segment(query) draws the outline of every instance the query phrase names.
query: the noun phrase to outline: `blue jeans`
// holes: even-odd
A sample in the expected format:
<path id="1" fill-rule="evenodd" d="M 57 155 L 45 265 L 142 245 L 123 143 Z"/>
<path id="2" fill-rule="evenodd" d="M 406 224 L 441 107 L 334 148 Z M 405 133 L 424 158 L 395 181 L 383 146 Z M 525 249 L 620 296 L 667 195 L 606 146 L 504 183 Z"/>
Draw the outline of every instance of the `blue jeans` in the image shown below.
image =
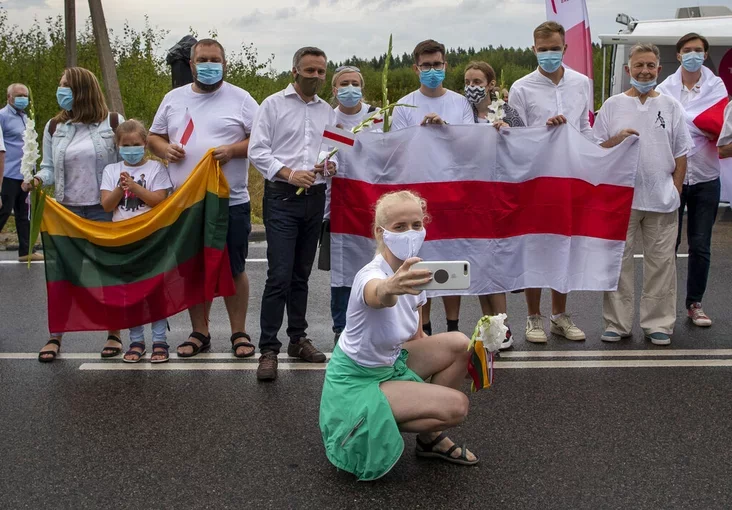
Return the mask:
<path id="1" fill-rule="evenodd" d="M 287 335 L 293 343 L 306 336 L 307 323 L 306 318 L 309 279 L 317 250 L 323 218 L 325 201 L 325 185 L 314 186 L 300 195 L 296 195 L 297 187 L 280 182 L 274 183 L 266 181 L 263 203 L 263 212 L 267 244 L 268 272 L 262 300 L 260 320 L 261 332 L 259 344 L 260 352 L 279 352 L 282 345 L 277 336 L 283 321 L 283 316 L 286 308 L 288 321 Z"/>
<path id="2" fill-rule="evenodd" d="M 165 344 L 167 347 L 167 338 L 166 334 L 167 326 L 167 319 L 156 321 L 151 324 L 152 336 L 153 344 Z M 145 342 L 144 337 L 144 325 L 143 325 L 130 328 L 130 342 Z"/>
<path id="3" fill-rule="evenodd" d="M 331 287 L 331 301 L 330 305 L 333 322 L 333 333 L 341 333 L 345 329 L 346 323 L 347 309 L 351 291 L 351 287 Z"/>
<path id="4" fill-rule="evenodd" d="M 712 181 L 690 185 L 684 185 L 682 189 L 681 202 L 679 213 L 679 227 L 676 247 L 677 251 L 681 242 L 684 207 L 687 208 L 687 236 L 689 251 L 686 302 L 687 309 L 694 303 L 702 301 L 706 289 L 711 259 L 711 241 L 713 226 L 717 217 L 721 188 L 720 179 L 718 178 Z"/>

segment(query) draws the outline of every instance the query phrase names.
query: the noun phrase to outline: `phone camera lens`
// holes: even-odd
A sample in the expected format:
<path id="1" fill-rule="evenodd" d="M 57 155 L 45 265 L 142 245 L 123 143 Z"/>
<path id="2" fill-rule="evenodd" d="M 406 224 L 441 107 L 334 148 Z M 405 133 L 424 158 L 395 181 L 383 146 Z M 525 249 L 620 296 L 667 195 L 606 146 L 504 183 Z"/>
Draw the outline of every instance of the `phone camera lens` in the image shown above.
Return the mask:
<path id="1" fill-rule="evenodd" d="M 435 281 L 440 284 L 443 284 L 447 282 L 449 278 L 449 275 L 447 271 L 443 269 L 438 269 L 434 274 L 434 281 Z"/>

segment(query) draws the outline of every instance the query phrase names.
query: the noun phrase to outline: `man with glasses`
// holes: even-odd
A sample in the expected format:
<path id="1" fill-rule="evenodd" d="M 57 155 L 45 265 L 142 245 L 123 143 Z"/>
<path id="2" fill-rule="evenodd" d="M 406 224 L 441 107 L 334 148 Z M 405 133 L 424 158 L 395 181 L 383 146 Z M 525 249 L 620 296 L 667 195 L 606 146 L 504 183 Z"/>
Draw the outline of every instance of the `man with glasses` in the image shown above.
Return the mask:
<path id="1" fill-rule="evenodd" d="M 417 108 L 395 108 L 391 128 L 395 130 L 420 125 L 469 124 L 474 124 L 474 117 L 472 107 L 465 97 L 447 89 L 443 85 L 447 64 L 445 60 L 445 46 L 431 39 L 418 43 L 414 50 L 414 71 L 418 76 L 421 84 L 420 88 L 400 99 L 399 103 L 415 106 Z M 448 331 L 459 331 L 458 323 L 460 304 L 460 296 L 445 296 L 443 300 L 446 313 Z M 430 317 L 431 303 L 429 299 L 423 307 L 423 329 L 428 334 L 432 333 Z"/>
<path id="2" fill-rule="evenodd" d="M 257 377 L 260 381 L 276 380 L 278 366 L 277 357 L 282 345 L 277 337 L 283 321 L 283 314 L 287 309 L 288 323 L 287 334 L 289 338 L 288 355 L 310 362 L 321 363 L 327 359 L 307 337 L 306 315 L 308 295 L 308 282 L 316 253 L 323 219 L 326 192 L 325 169 L 323 163 L 318 164 L 322 155 L 320 149 L 325 126 L 336 124 L 336 112 L 316 94 L 325 82 L 327 60 L 324 51 L 314 47 L 303 47 L 294 54 L 292 73 L 294 80 L 286 89 L 270 96 L 263 101 L 255 117 L 249 148 L 250 161 L 266 180 L 263 203 L 263 213 L 266 230 L 268 269 L 261 309 L 260 355 Z M 333 160 L 328 163 L 328 174 L 333 175 L 337 169 Z M 297 194 L 298 188 L 305 188 L 304 192 Z"/>

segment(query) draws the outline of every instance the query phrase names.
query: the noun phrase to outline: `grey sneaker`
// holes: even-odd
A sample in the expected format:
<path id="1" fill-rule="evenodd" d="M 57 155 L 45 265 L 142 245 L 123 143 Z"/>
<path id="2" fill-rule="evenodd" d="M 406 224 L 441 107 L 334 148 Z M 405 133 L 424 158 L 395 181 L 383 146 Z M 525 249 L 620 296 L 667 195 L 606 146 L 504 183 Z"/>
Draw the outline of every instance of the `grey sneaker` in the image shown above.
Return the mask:
<path id="1" fill-rule="evenodd" d="M 652 344 L 662 346 L 666 346 L 671 344 L 671 339 L 669 335 L 665 333 L 659 332 L 655 332 L 646 335 L 646 338 L 650 340 Z"/>

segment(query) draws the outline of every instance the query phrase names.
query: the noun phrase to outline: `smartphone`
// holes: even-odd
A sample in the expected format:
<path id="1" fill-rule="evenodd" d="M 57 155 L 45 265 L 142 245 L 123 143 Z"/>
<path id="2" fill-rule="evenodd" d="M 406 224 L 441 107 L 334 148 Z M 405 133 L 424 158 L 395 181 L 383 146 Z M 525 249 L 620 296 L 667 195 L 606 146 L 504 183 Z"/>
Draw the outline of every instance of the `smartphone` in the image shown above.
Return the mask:
<path id="1" fill-rule="evenodd" d="M 422 290 L 467 290 L 470 286 L 470 263 L 467 261 L 422 261 L 413 265 L 411 269 L 418 270 L 428 270 L 432 272 L 433 277 L 432 281 L 424 285 L 415 288 Z"/>

